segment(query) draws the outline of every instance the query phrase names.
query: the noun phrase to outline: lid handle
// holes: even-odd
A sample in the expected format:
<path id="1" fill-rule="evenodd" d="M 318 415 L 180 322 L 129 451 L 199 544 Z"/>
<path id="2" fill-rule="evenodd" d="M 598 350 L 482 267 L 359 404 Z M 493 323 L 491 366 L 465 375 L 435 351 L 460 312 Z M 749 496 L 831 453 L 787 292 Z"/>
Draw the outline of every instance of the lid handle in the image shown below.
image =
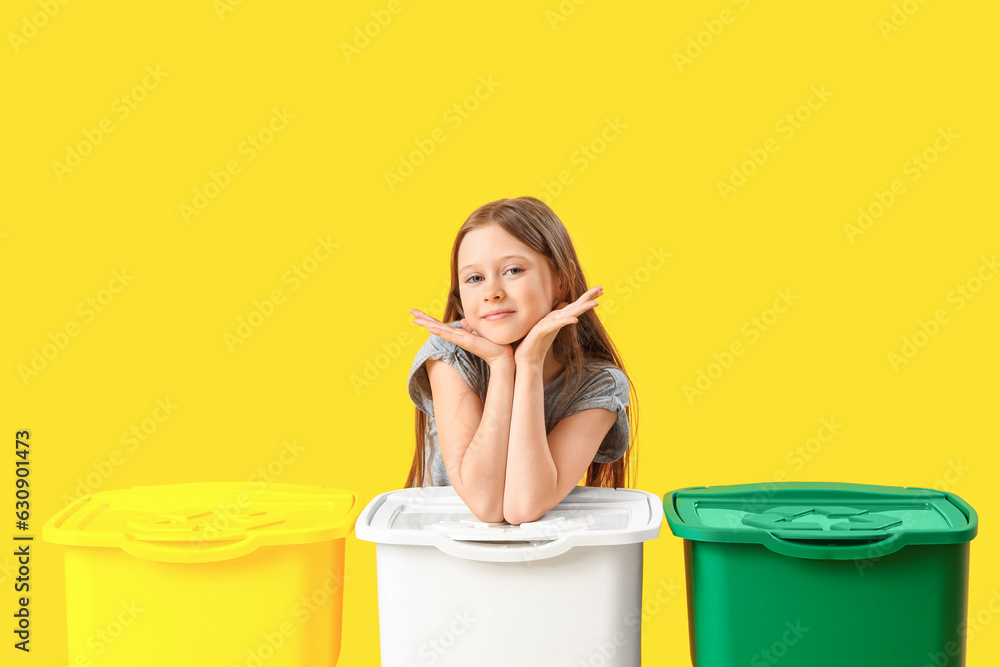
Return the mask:
<path id="1" fill-rule="evenodd" d="M 555 539 L 545 540 L 534 540 L 522 543 L 494 542 L 486 544 L 448 539 L 434 540 L 433 545 L 446 554 L 470 560 L 498 562 L 523 562 L 547 559 L 560 555 L 572 548 L 575 535 L 571 533 Z"/>
<path id="2" fill-rule="evenodd" d="M 878 536 L 869 541 L 856 538 L 848 539 L 814 539 L 804 540 L 780 537 L 772 533 L 767 533 L 763 543 L 769 550 L 783 555 L 801 558 L 816 559 L 852 560 L 871 560 L 894 553 L 904 546 L 903 533 L 897 532 L 882 536 Z"/>
<path id="3" fill-rule="evenodd" d="M 244 536 L 241 540 L 208 542 L 192 541 L 148 541 L 126 535 L 121 547 L 126 553 L 144 559 L 165 562 L 192 563 L 213 562 L 241 557 L 254 551 L 258 546 L 252 536 Z"/>

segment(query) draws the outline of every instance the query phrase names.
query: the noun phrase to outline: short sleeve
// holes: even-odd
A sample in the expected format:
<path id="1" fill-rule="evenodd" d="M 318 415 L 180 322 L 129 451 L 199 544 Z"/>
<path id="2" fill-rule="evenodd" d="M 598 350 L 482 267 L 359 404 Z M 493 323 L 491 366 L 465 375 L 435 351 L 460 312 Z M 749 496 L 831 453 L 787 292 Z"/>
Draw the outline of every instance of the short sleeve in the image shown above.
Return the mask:
<path id="1" fill-rule="evenodd" d="M 616 367 L 608 367 L 596 371 L 589 376 L 569 401 L 565 416 L 569 416 L 586 409 L 595 408 L 603 408 L 617 413 L 617 419 L 605 437 L 594 459 L 595 463 L 608 463 L 616 461 L 624 455 L 629 445 L 630 431 L 625 407 L 629 404 L 629 385 L 627 377 L 623 371 Z"/>
<path id="2" fill-rule="evenodd" d="M 408 393 L 414 404 L 427 415 L 433 416 L 433 401 L 431 387 L 425 363 L 431 359 L 440 359 L 456 368 L 472 389 L 479 392 L 484 379 L 478 358 L 465 350 L 439 336 L 431 334 L 416 354 L 408 378 Z M 460 327 L 460 322 L 447 323 L 454 328 Z"/>

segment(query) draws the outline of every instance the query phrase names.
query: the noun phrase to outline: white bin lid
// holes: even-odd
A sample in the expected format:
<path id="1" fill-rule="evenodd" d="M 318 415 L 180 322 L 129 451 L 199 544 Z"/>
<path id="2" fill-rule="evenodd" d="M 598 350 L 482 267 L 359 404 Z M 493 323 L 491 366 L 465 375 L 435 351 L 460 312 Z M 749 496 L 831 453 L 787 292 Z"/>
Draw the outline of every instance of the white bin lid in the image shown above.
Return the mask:
<path id="1" fill-rule="evenodd" d="M 641 490 L 576 486 L 564 500 L 538 520 L 517 525 L 482 522 L 475 517 L 451 486 L 404 489 L 381 494 L 371 501 L 359 517 L 355 530 L 359 539 L 385 544 L 433 546 L 448 554 L 473 560 L 505 562 L 543 559 L 562 554 L 574 546 L 602 546 L 634 543 L 654 539 L 658 536 L 663 518 L 663 510 L 659 497 Z"/>

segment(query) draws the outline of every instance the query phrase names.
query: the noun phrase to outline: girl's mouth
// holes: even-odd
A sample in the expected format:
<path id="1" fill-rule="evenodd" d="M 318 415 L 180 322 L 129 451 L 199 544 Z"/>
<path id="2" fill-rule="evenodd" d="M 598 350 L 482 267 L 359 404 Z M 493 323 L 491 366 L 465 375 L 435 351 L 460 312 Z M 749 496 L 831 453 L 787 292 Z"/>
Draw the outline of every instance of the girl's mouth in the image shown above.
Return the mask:
<path id="1" fill-rule="evenodd" d="M 490 321 L 494 321 L 502 319 L 514 313 L 511 311 L 506 311 L 498 313 L 484 316 L 483 320 L 484 319 Z"/>

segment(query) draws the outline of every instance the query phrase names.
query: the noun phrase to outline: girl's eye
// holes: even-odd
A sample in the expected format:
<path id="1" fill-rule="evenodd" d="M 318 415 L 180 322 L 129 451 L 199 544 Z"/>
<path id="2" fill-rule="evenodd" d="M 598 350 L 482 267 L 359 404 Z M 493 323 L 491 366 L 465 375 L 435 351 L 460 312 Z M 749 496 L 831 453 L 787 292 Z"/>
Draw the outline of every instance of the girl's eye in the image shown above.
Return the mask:
<path id="1" fill-rule="evenodd" d="M 481 281 L 474 281 L 473 278 L 482 278 L 477 274 L 471 274 L 466 280 L 466 282 L 471 282 L 474 284 Z M 523 272 L 524 270 L 518 267 L 512 267 L 507 271 L 514 271 Z"/>

